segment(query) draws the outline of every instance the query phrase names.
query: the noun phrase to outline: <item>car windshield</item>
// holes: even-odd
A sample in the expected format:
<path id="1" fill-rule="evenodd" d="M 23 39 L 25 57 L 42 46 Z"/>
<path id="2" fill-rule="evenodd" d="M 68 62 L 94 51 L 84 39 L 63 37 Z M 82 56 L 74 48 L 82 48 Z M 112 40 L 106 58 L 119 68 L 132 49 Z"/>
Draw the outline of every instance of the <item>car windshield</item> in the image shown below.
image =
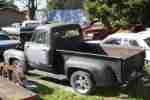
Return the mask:
<path id="1" fill-rule="evenodd" d="M 26 24 L 26 27 L 29 27 L 33 28 L 37 26 L 38 26 L 39 23 L 30 23 Z"/>
<path id="2" fill-rule="evenodd" d="M 150 47 L 150 38 L 146 38 L 148 39 L 144 39 L 144 40 L 149 47 Z"/>
<path id="3" fill-rule="evenodd" d="M 109 39 L 105 41 L 104 40 L 104 44 L 116 45 L 120 45 L 121 43 L 121 39 L 119 38 L 120 39 L 115 38 L 111 38 Z"/>

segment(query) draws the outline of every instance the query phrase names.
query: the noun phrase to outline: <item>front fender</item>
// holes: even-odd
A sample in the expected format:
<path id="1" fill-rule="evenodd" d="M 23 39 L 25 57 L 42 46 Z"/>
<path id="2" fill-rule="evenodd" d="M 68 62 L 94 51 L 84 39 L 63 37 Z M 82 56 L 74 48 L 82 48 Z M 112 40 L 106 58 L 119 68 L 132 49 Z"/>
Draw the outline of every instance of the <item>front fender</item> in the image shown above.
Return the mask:
<path id="1" fill-rule="evenodd" d="M 4 61 L 6 64 L 10 64 L 10 59 L 17 59 L 23 62 L 25 62 L 25 59 L 24 52 L 20 50 L 13 49 L 9 49 L 9 50 L 4 51 L 3 55 L 4 59 Z"/>

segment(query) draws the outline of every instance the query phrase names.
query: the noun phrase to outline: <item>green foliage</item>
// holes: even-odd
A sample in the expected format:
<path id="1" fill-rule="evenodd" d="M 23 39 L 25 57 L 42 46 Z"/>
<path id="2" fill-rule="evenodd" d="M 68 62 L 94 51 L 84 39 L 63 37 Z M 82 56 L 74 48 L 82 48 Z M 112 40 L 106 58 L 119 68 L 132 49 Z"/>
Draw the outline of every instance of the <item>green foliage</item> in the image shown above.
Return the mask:
<path id="1" fill-rule="evenodd" d="M 84 7 L 86 11 L 88 11 L 91 16 L 91 19 L 95 19 L 96 18 L 103 22 L 105 25 L 109 25 L 117 27 L 125 27 L 130 24 L 149 24 L 150 22 L 149 20 L 148 22 L 148 17 L 150 17 L 150 13 L 147 12 L 150 10 L 149 4 L 150 6 L 150 1 L 148 0 L 86 0 Z"/>
<path id="2" fill-rule="evenodd" d="M 0 8 L 7 7 L 14 7 L 15 9 L 14 3 L 13 5 L 14 1 L 15 0 L 0 0 Z"/>
<path id="3" fill-rule="evenodd" d="M 84 7 L 82 5 L 83 1 L 81 0 L 52 0 L 47 3 L 49 3 L 48 6 L 49 10 L 58 9 L 76 9 Z"/>
<path id="4" fill-rule="evenodd" d="M 84 7 L 84 8 L 90 15 L 90 19 L 93 20 L 97 19 L 103 23 L 103 24 L 107 26 L 120 27 L 126 27 L 131 24 L 141 24 L 150 25 L 150 19 L 149 21 L 150 15 L 149 11 L 150 9 L 150 0 L 85 0 Z M 57 9 L 64 9 L 64 5 L 61 3 L 57 1 L 60 1 L 58 0 L 54 0 L 54 1 L 50 1 L 48 7 L 50 10 Z"/>
<path id="5" fill-rule="evenodd" d="M 112 24 L 112 27 L 124 28 L 128 28 L 129 23 L 128 22 L 128 21 L 124 19 L 122 19 L 118 20 L 112 21 L 111 26 Z"/>
<path id="6" fill-rule="evenodd" d="M 48 9 L 50 10 L 61 9 L 62 9 L 62 5 L 56 2 L 52 1 L 50 1 L 48 5 Z"/>

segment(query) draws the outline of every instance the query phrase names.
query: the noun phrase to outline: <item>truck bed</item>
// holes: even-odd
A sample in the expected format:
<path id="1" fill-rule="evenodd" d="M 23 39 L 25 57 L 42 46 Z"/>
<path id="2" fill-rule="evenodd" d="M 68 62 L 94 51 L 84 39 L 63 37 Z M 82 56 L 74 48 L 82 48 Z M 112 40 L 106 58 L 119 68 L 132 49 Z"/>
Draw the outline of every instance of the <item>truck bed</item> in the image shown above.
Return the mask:
<path id="1" fill-rule="evenodd" d="M 57 50 L 62 50 L 66 51 L 67 50 L 71 51 L 80 52 L 80 54 L 84 53 L 88 53 L 89 55 L 91 54 L 95 54 L 101 56 L 109 57 L 113 58 L 117 58 L 126 59 L 138 54 L 141 52 L 144 52 L 144 50 L 139 48 L 130 48 L 115 46 L 102 45 L 95 43 L 88 43 L 80 41 L 75 41 L 77 40 L 73 41 L 74 40 L 65 42 L 62 41 L 57 43 L 60 43 L 55 46 L 57 46 Z"/>

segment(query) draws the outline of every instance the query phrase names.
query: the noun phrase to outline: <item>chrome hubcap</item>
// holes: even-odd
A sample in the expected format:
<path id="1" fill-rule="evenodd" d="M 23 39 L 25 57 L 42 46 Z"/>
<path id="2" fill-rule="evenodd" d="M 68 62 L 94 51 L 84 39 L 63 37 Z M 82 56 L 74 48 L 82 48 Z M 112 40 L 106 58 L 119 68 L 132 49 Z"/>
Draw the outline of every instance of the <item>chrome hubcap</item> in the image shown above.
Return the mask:
<path id="1" fill-rule="evenodd" d="M 81 93 L 86 93 L 90 88 L 90 84 L 88 80 L 88 77 L 87 76 L 83 76 L 80 75 L 76 76 L 76 77 L 74 81 L 76 90 L 80 92 Z"/>

